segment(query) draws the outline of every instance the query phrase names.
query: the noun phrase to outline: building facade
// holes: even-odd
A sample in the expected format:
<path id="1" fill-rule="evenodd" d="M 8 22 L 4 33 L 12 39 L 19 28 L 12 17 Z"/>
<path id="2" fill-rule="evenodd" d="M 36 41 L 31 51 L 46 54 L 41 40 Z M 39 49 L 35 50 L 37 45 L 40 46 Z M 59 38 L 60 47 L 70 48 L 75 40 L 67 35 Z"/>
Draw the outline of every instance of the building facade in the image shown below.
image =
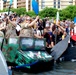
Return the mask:
<path id="1" fill-rule="evenodd" d="M 16 8 L 25 7 L 28 12 L 28 10 L 31 10 L 31 0 L 13 0 L 11 7 L 16 9 Z M 7 0 L 7 2 L 3 2 L 3 0 L 0 0 L 0 4 L 1 6 L 0 6 L 1 7 L 0 10 L 3 10 L 4 8 L 8 8 L 10 6 L 10 0 Z M 2 4 L 2 5 L 1 4 Z"/>
<path id="2" fill-rule="evenodd" d="M 50 7 L 59 9 L 63 9 L 67 7 L 69 5 L 76 5 L 76 0 L 39 0 L 39 9 L 42 9 L 46 7 Z"/>
<path id="3" fill-rule="evenodd" d="M 0 0 L 0 10 L 3 10 L 3 2 L 4 1 Z"/>
<path id="4" fill-rule="evenodd" d="M 76 5 L 76 0 L 37 0 L 39 5 L 39 10 L 41 10 L 46 7 L 50 7 L 60 9 L 66 8 L 68 5 Z M 25 7 L 27 11 L 32 10 L 32 4 L 31 6 L 32 0 L 13 0 L 12 6 L 10 7 L 15 8 Z M 7 0 L 6 4 L 5 2 L 4 4 L 3 0 L 0 0 L 0 10 L 3 10 L 4 8 L 8 8 L 10 4 L 10 1 L 9 3 L 10 0 Z"/>

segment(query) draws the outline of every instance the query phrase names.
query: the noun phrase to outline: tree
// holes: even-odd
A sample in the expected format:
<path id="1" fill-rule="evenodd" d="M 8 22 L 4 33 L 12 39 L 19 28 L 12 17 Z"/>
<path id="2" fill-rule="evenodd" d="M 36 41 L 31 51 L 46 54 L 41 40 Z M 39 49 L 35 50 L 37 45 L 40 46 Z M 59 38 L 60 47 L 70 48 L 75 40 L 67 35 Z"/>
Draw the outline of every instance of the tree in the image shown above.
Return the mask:
<path id="1" fill-rule="evenodd" d="M 56 15 L 57 9 L 53 8 L 49 8 L 47 7 L 45 8 L 41 11 L 40 11 L 39 15 L 42 17 L 55 17 Z"/>
<path id="2" fill-rule="evenodd" d="M 20 16 L 21 15 L 25 15 L 26 13 L 26 9 L 24 8 L 19 8 L 15 9 L 11 9 L 12 12 L 16 12 L 18 16 L 19 15 Z"/>
<path id="3" fill-rule="evenodd" d="M 72 21 L 75 16 L 76 18 L 76 6 L 70 5 L 72 6 L 69 6 L 62 10 L 60 10 L 60 16 L 64 18 L 62 19 L 72 19 Z"/>
<path id="4" fill-rule="evenodd" d="M 32 16 L 36 16 L 35 12 L 33 11 L 28 11 L 30 12 L 26 12 L 26 15 L 28 15 L 32 17 Z"/>

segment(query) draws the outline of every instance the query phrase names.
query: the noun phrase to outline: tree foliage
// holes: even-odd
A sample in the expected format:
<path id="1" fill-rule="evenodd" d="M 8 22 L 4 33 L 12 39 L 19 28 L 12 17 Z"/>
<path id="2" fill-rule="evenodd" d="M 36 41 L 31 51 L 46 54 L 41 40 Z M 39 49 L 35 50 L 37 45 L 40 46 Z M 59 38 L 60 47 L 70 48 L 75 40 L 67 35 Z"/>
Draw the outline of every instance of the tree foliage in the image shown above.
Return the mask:
<path id="1" fill-rule="evenodd" d="M 16 12 L 18 16 L 19 15 L 20 16 L 21 15 L 25 15 L 26 13 L 26 9 L 24 8 L 19 8 L 15 9 L 11 9 L 12 12 Z"/>
<path id="2" fill-rule="evenodd" d="M 60 17 L 63 17 L 63 19 L 69 19 L 73 20 L 74 17 L 76 17 L 76 6 L 71 6 L 73 5 L 69 6 L 62 10 L 60 10 Z"/>
<path id="3" fill-rule="evenodd" d="M 33 12 L 35 11 L 33 11 L 26 12 L 26 15 L 28 15 L 32 17 L 32 16 L 36 16 L 37 15 Z"/>
<path id="4" fill-rule="evenodd" d="M 49 8 L 47 7 L 42 10 L 39 12 L 39 16 L 42 18 L 48 17 L 52 18 L 50 17 L 55 17 L 56 19 L 56 15 L 57 11 L 59 11 L 60 15 L 60 19 L 62 20 L 65 19 L 69 19 L 73 20 L 74 18 L 75 16 L 76 18 L 76 6 L 71 5 L 71 6 L 66 7 L 65 9 L 60 10 L 54 9 L 56 8 Z M 35 16 L 37 15 L 33 12 L 35 11 L 32 11 L 26 12 L 26 9 L 24 8 L 18 8 L 16 9 L 11 9 L 12 12 L 16 12 L 19 16 L 21 15 L 25 15 L 25 14 L 30 16 L 33 17 L 31 16 Z M 7 9 L 5 9 L 1 11 L 0 12 L 5 12 L 9 10 Z"/>
<path id="5" fill-rule="evenodd" d="M 39 15 L 42 17 L 54 17 L 56 15 L 57 9 L 51 8 L 45 7 L 47 8 L 45 8 L 41 11 L 40 11 Z"/>

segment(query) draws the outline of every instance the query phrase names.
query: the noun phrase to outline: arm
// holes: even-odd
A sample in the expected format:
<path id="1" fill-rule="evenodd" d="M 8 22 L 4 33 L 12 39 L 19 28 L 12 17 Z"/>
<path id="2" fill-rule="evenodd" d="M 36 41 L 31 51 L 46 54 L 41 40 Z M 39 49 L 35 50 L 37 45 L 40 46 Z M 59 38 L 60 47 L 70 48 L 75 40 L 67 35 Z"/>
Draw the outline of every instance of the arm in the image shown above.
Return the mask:
<path id="1" fill-rule="evenodd" d="M 6 26 L 2 27 L 1 26 L 0 31 L 6 28 Z"/>
<path id="2" fill-rule="evenodd" d="M 41 38 L 43 37 L 36 34 L 33 35 L 37 38 Z"/>
<path id="3" fill-rule="evenodd" d="M 61 30 L 65 31 L 65 28 L 64 28 L 58 24 L 55 25 L 58 26 Z"/>
<path id="4" fill-rule="evenodd" d="M 1 28 L 0 26 L 0 31 L 5 29 L 7 26 L 6 27 L 6 22 L 3 22 Z"/>
<path id="5" fill-rule="evenodd" d="M 31 27 L 34 25 L 39 18 L 39 16 L 37 16 L 35 20 L 31 22 L 28 26 Z"/>
<path id="6" fill-rule="evenodd" d="M 11 25 L 16 26 L 16 24 L 12 22 L 12 21 L 8 19 L 8 23 L 13 24 Z"/>

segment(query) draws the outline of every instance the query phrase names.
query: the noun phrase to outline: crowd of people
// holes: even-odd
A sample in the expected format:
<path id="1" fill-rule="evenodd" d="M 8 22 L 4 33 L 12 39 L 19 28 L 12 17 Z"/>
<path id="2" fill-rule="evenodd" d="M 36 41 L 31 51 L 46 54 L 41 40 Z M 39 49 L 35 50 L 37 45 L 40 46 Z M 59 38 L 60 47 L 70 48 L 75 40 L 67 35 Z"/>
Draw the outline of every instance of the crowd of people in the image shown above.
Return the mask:
<path id="1" fill-rule="evenodd" d="M 22 16 L 24 15 L 19 16 L 15 13 L 17 12 L 10 14 L 9 16 L 6 14 L 0 14 L 0 36 L 4 36 L 7 40 L 9 37 L 13 37 L 17 36 L 22 37 L 20 36 L 28 37 L 43 38 L 47 39 L 46 40 L 46 47 L 50 48 L 54 47 L 55 44 L 62 40 L 68 35 L 70 35 L 73 30 L 73 32 L 76 36 L 76 24 L 72 23 L 74 22 L 70 20 L 64 20 L 60 21 L 60 19 L 57 23 L 56 20 L 54 18 L 50 19 L 49 17 L 44 17 L 46 18 L 42 19 L 38 16 L 34 17 L 31 17 L 27 15 Z M 71 39 L 70 38 L 70 42 L 68 42 L 72 45 L 70 46 L 75 45 L 76 45 L 75 41 Z"/>

